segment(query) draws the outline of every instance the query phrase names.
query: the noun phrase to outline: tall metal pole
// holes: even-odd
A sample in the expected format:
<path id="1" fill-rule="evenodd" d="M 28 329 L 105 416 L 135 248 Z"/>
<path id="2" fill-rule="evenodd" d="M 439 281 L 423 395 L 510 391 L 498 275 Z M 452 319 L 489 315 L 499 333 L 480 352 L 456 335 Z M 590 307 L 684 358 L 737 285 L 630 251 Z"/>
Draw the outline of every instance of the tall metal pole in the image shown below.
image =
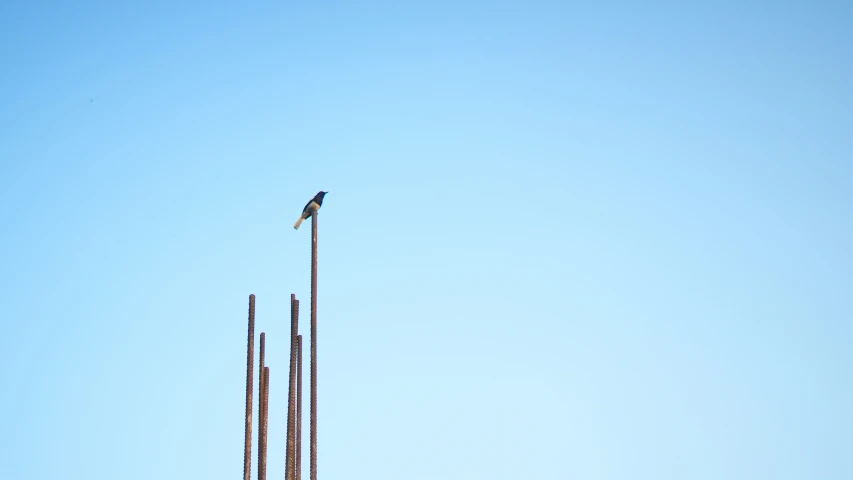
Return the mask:
<path id="1" fill-rule="evenodd" d="M 302 371 L 303 367 L 302 354 L 302 335 L 297 335 L 297 388 L 296 393 L 297 399 L 296 403 L 297 407 L 296 428 L 296 443 L 295 472 L 295 480 L 301 480 L 301 463 L 302 453 L 301 449 L 302 431 Z"/>
<path id="2" fill-rule="evenodd" d="M 287 441 L 286 439 L 286 480 L 294 480 L 295 464 L 295 445 L 296 411 L 295 399 L 296 389 L 296 372 L 297 350 L 298 318 L 299 302 L 292 293 L 291 296 L 291 321 L 290 354 L 288 396 Z"/>
<path id="3" fill-rule="evenodd" d="M 258 424 L 258 458 L 257 462 L 258 474 L 258 480 L 263 480 L 263 475 L 261 471 L 261 466 L 263 462 L 263 448 L 265 416 L 264 412 L 265 386 L 265 369 L 264 365 L 265 357 L 265 333 L 261 331 L 260 336 L 259 365 L 259 387 Z"/>
<path id="4" fill-rule="evenodd" d="M 243 476 L 244 480 L 250 480 L 251 456 L 252 416 L 253 373 L 254 353 L 254 328 L 255 306 L 255 294 L 250 294 L 249 299 L 248 326 L 247 353 L 246 394 L 245 419 L 244 452 L 244 469 Z"/>
<path id="5" fill-rule="evenodd" d="M 318 215 L 316 210 L 312 210 L 312 251 L 311 274 L 311 351 L 310 370 L 311 368 L 310 389 L 310 480 L 317 480 L 317 319 L 316 315 L 317 305 L 317 245 Z"/>

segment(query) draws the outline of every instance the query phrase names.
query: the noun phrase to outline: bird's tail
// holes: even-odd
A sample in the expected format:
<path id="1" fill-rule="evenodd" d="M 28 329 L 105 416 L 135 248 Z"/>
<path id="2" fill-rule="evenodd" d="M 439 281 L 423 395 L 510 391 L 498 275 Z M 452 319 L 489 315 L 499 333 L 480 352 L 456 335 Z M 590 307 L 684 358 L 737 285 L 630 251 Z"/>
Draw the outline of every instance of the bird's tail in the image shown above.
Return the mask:
<path id="1" fill-rule="evenodd" d="M 297 221 L 296 221 L 294 225 L 294 229 L 298 229 L 303 221 L 304 219 L 303 215 L 302 217 L 301 215 Z"/>

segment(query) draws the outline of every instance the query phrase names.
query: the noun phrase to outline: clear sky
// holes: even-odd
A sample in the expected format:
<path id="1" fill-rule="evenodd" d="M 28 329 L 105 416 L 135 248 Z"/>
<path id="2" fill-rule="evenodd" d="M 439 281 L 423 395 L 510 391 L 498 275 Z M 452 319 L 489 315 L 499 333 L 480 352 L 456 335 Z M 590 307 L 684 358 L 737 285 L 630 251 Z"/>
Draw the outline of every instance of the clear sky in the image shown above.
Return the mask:
<path id="1" fill-rule="evenodd" d="M 329 190 L 319 221 L 319 475 L 325 479 L 853 479 L 853 6 L 848 2 L 706 2 L 707 6 L 642 2 L 204 2 L 3 3 L 0 7 L 0 458 L 0 478 L 83 479 L 241 478 L 248 294 L 257 294 L 257 332 L 267 331 L 271 375 L 268 478 L 283 478 L 290 292 L 303 301 L 301 330 L 308 342 L 310 228 L 291 228 L 303 206 L 318 190 Z"/>

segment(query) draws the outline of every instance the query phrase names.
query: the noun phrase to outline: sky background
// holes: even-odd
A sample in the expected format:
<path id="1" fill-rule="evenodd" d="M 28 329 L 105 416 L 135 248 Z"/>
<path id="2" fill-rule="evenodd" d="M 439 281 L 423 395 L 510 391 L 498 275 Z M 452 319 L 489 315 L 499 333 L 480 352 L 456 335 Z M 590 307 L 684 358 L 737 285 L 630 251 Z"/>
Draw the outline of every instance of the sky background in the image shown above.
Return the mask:
<path id="1" fill-rule="evenodd" d="M 305 202 L 320 190 L 329 190 L 319 220 L 319 477 L 326 479 L 853 479 L 853 6 L 846 2 L 710 2 L 704 6 L 643 2 L 395 2 L 205 2 L 1 3 L 0 35 L 0 477 L 43 479 L 241 478 L 248 294 L 257 294 L 257 333 L 267 332 L 267 364 L 271 369 L 268 478 L 284 478 L 289 293 L 302 299 L 303 334 L 308 345 L 310 228 L 291 229 Z"/>

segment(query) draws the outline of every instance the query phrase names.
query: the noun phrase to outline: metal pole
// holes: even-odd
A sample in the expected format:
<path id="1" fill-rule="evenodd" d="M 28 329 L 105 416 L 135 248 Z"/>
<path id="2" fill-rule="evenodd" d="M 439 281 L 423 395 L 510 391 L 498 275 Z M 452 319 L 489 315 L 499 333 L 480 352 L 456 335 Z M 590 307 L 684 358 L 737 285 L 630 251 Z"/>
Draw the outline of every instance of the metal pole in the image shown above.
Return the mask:
<path id="1" fill-rule="evenodd" d="M 317 245 L 318 215 L 316 209 L 312 213 L 312 252 L 311 275 L 311 352 L 310 367 L 311 371 L 310 388 L 310 480 L 317 480 L 317 357 L 317 320 L 316 316 L 317 304 Z"/>
<path id="2" fill-rule="evenodd" d="M 253 373 L 254 353 L 254 328 L 255 306 L 255 294 L 250 294 L 249 299 L 248 326 L 247 355 L 246 392 L 245 421 L 244 450 L 244 480 L 250 480 L 251 456 L 252 416 Z"/>
<path id="3" fill-rule="evenodd" d="M 263 402 L 264 406 L 263 433 L 262 460 L 262 464 L 259 468 L 261 475 L 260 480 L 266 480 L 267 452 L 268 417 L 269 382 L 269 374 L 270 370 L 269 367 L 264 367 L 264 397 Z"/>
<path id="4" fill-rule="evenodd" d="M 299 301 L 291 293 L 291 330 L 288 399 L 287 435 L 286 448 L 286 480 L 294 480 L 295 462 L 295 449 L 296 407 L 295 402 L 296 384 L 296 369 L 298 320 Z"/>
<path id="5" fill-rule="evenodd" d="M 263 450 L 265 415 L 264 413 L 265 385 L 265 369 L 264 365 L 265 357 L 265 333 L 261 331 L 260 336 L 259 365 L 259 387 L 258 424 L 258 458 L 257 462 L 258 474 L 258 480 L 262 480 L 263 476 L 261 470 L 261 466 L 263 462 Z"/>
<path id="6" fill-rule="evenodd" d="M 302 335 L 297 335 L 297 387 L 296 392 L 297 398 L 296 435 L 295 480 L 301 480 L 301 462 L 302 416 L 302 364 Z"/>

